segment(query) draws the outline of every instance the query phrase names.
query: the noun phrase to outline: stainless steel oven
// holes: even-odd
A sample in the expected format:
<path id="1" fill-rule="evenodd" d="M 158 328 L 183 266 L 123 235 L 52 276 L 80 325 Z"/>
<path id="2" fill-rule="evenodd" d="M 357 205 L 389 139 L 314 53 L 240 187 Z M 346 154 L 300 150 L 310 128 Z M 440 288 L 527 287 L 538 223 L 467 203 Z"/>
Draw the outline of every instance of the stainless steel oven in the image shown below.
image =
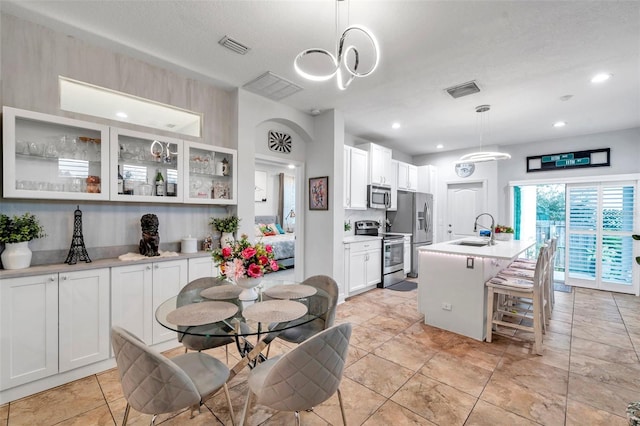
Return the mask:
<path id="1" fill-rule="evenodd" d="M 387 287 L 405 279 L 404 268 L 404 237 L 401 235 L 390 235 L 383 235 L 382 246 L 382 282 L 379 287 Z"/>

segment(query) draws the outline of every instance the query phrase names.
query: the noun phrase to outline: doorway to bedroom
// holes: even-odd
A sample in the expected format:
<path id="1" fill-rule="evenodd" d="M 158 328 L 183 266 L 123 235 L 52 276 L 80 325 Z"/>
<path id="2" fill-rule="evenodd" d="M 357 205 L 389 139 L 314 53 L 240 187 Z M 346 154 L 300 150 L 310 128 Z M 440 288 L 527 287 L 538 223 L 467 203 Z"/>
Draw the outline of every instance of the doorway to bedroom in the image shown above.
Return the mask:
<path id="1" fill-rule="evenodd" d="M 285 268 L 287 276 L 303 277 L 302 265 L 303 245 L 301 240 L 303 217 L 302 201 L 303 197 L 301 185 L 303 173 L 303 164 L 295 162 L 286 162 L 279 158 L 256 155 L 255 166 L 255 184 L 254 205 L 255 239 L 272 245 L 279 264 Z"/>

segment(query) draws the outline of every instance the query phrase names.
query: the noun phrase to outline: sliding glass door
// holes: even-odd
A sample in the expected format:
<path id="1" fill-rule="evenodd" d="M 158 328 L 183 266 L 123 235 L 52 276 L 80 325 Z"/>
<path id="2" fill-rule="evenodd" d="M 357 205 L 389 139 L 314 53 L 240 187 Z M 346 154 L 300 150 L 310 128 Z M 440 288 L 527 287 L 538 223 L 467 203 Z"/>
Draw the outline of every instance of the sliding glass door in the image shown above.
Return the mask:
<path id="1" fill-rule="evenodd" d="M 601 183 L 571 184 L 567 185 L 566 202 L 566 246 L 565 261 L 566 265 L 565 282 L 569 285 L 634 294 L 638 293 L 638 278 L 634 271 L 634 243 L 632 237 L 633 231 L 638 228 L 637 221 L 637 191 L 636 182 L 605 182 Z"/>

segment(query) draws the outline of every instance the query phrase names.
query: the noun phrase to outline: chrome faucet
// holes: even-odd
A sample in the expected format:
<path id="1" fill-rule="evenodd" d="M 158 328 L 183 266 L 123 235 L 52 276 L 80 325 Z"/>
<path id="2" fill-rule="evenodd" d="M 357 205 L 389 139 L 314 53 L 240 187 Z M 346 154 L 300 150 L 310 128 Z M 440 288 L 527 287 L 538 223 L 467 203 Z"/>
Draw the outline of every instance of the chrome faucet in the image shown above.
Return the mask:
<path id="1" fill-rule="evenodd" d="M 474 227 L 474 232 L 476 232 L 478 226 L 485 229 L 489 229 L 491 232 L 489 243 L 490 246 L 495 245 L 494 235 L 495 227 L 495 222 L 494 218 L 491 214 L 487 213 L 481 213 L 475 218 Z M 488 228 L 478 223 L 478 219 L 482 216 L 483 216 L 486 215 L 490 217 L 491 219 L 491 224 L 490 228 Z"/>

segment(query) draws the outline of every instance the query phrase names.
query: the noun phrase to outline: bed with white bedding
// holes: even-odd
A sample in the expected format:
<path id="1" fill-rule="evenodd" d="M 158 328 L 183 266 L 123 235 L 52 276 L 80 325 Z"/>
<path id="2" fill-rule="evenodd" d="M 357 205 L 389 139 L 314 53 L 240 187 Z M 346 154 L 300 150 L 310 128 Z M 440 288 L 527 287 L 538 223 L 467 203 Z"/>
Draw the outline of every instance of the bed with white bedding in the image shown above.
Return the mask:
<path id="1" fill-rule="evenodd" d="M 275 254 L 275 260 L 281 265 L 290 268 L 294 266 L 295 262 L 295 233 L 278 233 L 277 230 L 275 235 L 258 235 L 258 227 L 256 227 L 256 233 L 255 240 L 272 246 Z M 280 224 L 276 216 L 255 216 L 255 225 L 265 225 Z"/>

